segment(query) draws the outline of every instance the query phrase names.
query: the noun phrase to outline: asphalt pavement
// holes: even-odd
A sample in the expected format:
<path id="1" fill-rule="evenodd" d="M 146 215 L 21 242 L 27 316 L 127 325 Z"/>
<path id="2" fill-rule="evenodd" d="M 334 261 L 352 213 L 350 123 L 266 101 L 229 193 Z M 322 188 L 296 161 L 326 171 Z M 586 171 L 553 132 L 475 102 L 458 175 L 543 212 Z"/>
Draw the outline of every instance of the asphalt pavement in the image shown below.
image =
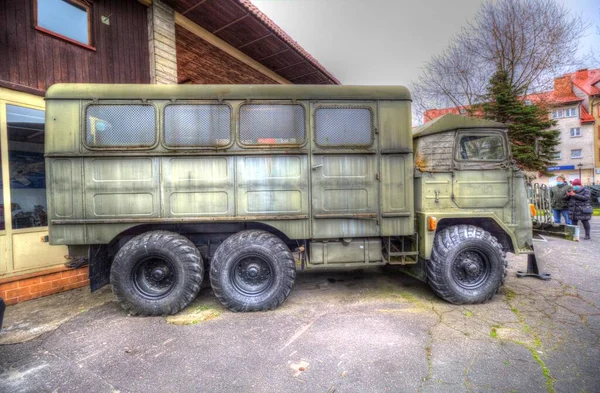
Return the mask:
<path id="1" fill-rule="evenodd" d="M 83 289 L 7 307 L 4 332 L 0 333 L 0 392 L 10 392 L 426 392 L 600 392 L 600 217 L 593 217 L 591 241 L 572 242 L 558 239 L 536 242 L 539 257 L 552 277 L 551 281 L 516 277 L 515 272 L 526 268 L 526 257 L 510 256 L 508 280 L 500 293 L 484 305 L 454 306 L 435 297 L 427 285 L 393 270 L 379 269 L 348 272 L 299 273 L 293 293 L 277 311 L 256 313 L 232 313 L 222 308 L 209 289 L 203 289 L 195 302 L 175 317 L 130 317 L 115 303 L 109 288 L 90 295 Z"/>

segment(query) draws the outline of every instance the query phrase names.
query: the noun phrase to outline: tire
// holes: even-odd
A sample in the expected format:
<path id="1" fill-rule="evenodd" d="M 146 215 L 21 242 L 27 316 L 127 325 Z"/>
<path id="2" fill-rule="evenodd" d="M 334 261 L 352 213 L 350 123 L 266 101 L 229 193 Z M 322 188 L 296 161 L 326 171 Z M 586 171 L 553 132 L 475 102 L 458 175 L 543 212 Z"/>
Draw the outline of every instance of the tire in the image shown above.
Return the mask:
<path id="1" fill-rule="evenodd" d="M 433 291 L 441 298 L 453 304 L 473 304 L 485 302 L 493 297 L 503 284 L 507 273 L 507 265 L 506 254 L 497 239 L 488 232 L 478 227 L 467 225 L 459 225 L 446 228 L 437 233 L 435 237 L 431 258 L 428 263 L 427 276 L 428 282 Z"/>
<path id="2" fill-rule="evenodd" d="M 123 308 L 131 314 L 145 316 L 175 314 L 189 304 L 198 294 L 203 276 L 203 263 L 199 251 L 191 241 L 182 235 L 165 231 L 152 231 L 137 236 L 127 242 L 118 252 L 114 259 L 111 269 L 110 280 L 114 294 Z"/>
<path id="3" fill-rule="evenodd" d="M 284 242 L 276 236 L 268 232 L 257 230 L 247 230 L 235 234 L 226 239 L 217 249 L 211 262 L 210 279 L 213 292 L 222 304 L 230 310 L 235 312 L 248 311 L 264 311 L 276 308 L 287 298 L 293 286 L 295 279 L 295 263 L 291 252 Z"/>

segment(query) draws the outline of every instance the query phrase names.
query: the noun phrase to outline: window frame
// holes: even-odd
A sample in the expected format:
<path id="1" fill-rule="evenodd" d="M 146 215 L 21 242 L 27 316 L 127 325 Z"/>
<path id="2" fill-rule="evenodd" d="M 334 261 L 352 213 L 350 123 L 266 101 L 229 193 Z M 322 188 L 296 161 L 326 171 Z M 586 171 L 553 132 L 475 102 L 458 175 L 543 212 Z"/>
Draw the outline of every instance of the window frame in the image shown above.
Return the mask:
<path id="1" fill-rule="evenodd" d="M 571 138 L 582 137 L 582 134 L 581 127 L 571 127 L 569 131 L 569 133 Z M 576 133 L 575 135 L 573 132 L 574 130 L 578 130 L 578 134 Z"/>
<path id="2" fill-rule="evenodd" d="M 562 109 L 556 109 L 552 111 L 552 118 L 555 119 L 559 119 L 564 118 L 564 110 Z M 561 113 L 560 114 L 560 115 L 557 114 Z"/>
<path id="3" fill-rule="evenodd" d="M 583 149 L 571 149 L 570 159 L 583 159 Z M 573 156 L 573 152 L 576 151 L 580 151 L 581 153 L 581 155 L 579 156 Z"/>
<path id="4" fill-rule="evenodd" d="M 563 117 L 568 118 L 573 117 L 577 117 L 578 113 L 577 108 L 575 107 L 571 107 L 564 109 L 565 116 Z"/>
<path id="5" fill-rule="evenodd" d="M 46 28 L 40 26 L 38 22 L 38 0 L 33 0 L 33 25 L 34 29 L 41 32 L 87 49 L 89 50 L 96 51 L 93 38 L 93 7 L 92 5 L 80 0 L 61 0 L 73 6 L 86 9 L 88 26 L 87 30 L 88 42 L 84 43 L 68 37 Z"/>
<path id="6" fill-rule="evenodd" d="M 161 146 L 168 150 L 224 150 L 232 147 L 236 140 L 235 129 L 236 131 L 235 122 L 234 109 L 230 102 L 222 101 L 223 102 L 208 100 L 183 100 L 181 101 L 170 102 L 164 105 L 160 113 L 161 119 L 161 123 L 159 126 L 159 136 Z M 205 145 L 189 146 L 175 146 L 167 144 L 165 128 L 166 108 L 173 105 L 178 106 L 187 105 L 224 105 L 228 107 L 230 112 L 229 135 L 229 142 L 227 145 L 219 146 L 209 146 Z"/>
<path id="7" fill-rule="evenodd" d="M 241 147 L 245 149 L 289 149 L 291 148 L 296 149 L 301 148 L 307 145 L 310 131 L 309 117 L 309 109 L 307 105 L 301 102 L 296 102 L 276 100 L 252 100 L 244 102 L 237 106 L 234 117 L 235 119 L 234 129 L 235 133 L 235 142 Z M 292 144 L 246 144 L 242 142 L 240 130 L 241 126 L 241 111 L 243 107 L 249 105 L 282 105 L 301 106 L 303 110 L 304 126 L 304 140 L 302 143 Z"/>
<path id="8" fill-rule="evenodd" d="M 374 108 L 366 104 L 359 104 L 355 105 L 351 104 L 321 104 L 314 107 L 312 112 L 312 123 L 313 141 L 315 148 L 327 150 L 332 149 L 337 150 L 341 149 L 360 150 L 368 150 L 372 149 L 376 141 L 375 134 L 377 129 L 375 122 L 376 121 Z M 371 138 L 369 144 L 357 145 L 346 144 L 344 145 L 322 145 L 317 142 L 317 123 L 316 119 L 317 113 L 321 109 L 365 109 L 369 111 L 370 115 L 370 132 Z"/>
<path id="9" fill-rule="evenodd" d="M 500 163 L 508 161 L 510 159 L 508 145 L 506 135 L 504 132 L 497 130 L 477 131 L 473 131 L 466 130 L 462 131 L 457 131 L 456 136 L 453 149 L 454 149 L 453 156 L 455 161 L 462 163 Z M 503 147 L 504 157 L 505 158 L 493 160 L 471 159 L 463 159 L 460 155 L 460 151 L 459 147 L 461 138 L 465 136 L 488 136 L 492 134 L 498 135 L 501 138 Z"/>
<path id="10" fill-rule="evenodd" d="M 81 139 L 81 145 L 86 149 L 92 151 L 126 151 L 130 150 L 135 151 L 142 151 L 151 150 L 157 147 L 160 143 L 159 130 L 161 126 L 160 119 L 161 112 L 159 107 L 156 102 L 150 101 L 135 100 L 135 102 L 128 101 L 105 100 L 107 101 L 89 101 L 82 104 L 80 135 Z M 119 106 L 128 106 L 132 105 L 151 106 L 154 108 L 155 121 L 154 128 L 154 143 L 150 146 L 137 147 L 127 146 L 101 146 L 103 147 L 90 146 L 87 142 L 87 108 L 95 105 L 102 105 L 106 106 L 110 105 Z"/>

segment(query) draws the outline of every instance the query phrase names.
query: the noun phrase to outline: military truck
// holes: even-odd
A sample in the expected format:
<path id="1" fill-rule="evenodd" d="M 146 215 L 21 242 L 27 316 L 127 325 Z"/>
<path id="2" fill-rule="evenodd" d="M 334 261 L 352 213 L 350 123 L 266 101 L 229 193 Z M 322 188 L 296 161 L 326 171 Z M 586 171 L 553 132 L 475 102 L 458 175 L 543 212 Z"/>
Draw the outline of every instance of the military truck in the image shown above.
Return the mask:
<path id="1" fill-rule="evenodd" d="M 70 258 L 88 261 L 92 291 L 110 283 L 121 306 L 134 315 L 163 315 L 177 313 L 196 297 L 206 276 L 216 297 L 231 311 L 271 310 L 282 304 L 291 291 L 298 270 L 395 265 L 429 283 L 434 293 L 455 304 L 486 302 L 499 290 L 506 274 L 506 252 L 532 254 L 531 226 L 523 176 L 512 161 L 504 124 L 448 114 L 414 131 L 411 127 L 411 96 L 405 87 L 310 86 L 124 85 L 61 84 L 50 87 L 46 97 L 46 158 L 50 244 L 68 246 Z"/>

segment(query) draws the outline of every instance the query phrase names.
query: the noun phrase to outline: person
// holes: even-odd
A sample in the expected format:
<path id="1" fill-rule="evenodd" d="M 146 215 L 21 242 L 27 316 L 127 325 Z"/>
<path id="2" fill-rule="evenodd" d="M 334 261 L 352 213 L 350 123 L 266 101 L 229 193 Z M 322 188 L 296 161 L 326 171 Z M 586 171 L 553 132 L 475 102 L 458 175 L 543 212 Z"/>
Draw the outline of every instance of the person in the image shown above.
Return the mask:
<path id="1" fill-rule="evenodd" d="M 569 216 L 568 200 L 569 196 L 566 194 L 573 189 L 566 183 L 566 179 L 564 175 L 559 175 L 557 178 L 557 182 L 556 186 L 550 188 L 551 206 L 553 213 L 554 221 L 557 225 L 561 223 L 561 217 L 564 217 L 565 223 L 570 225 L 571 223 Z"/>
<path id="2" fill-rule="evenodd" d="M 568 192 L 568 197 L 569 215 L 573 225 L 578 226 L 578 220 L 582 222 L 585 232 L 584 240 L 590 240 L 590 221 L 593 210 L 591 204 L 591 194 L 590 190 L 583 187 L 580 179 L 575 179 L 573 182 L 573 190 Z"/>

